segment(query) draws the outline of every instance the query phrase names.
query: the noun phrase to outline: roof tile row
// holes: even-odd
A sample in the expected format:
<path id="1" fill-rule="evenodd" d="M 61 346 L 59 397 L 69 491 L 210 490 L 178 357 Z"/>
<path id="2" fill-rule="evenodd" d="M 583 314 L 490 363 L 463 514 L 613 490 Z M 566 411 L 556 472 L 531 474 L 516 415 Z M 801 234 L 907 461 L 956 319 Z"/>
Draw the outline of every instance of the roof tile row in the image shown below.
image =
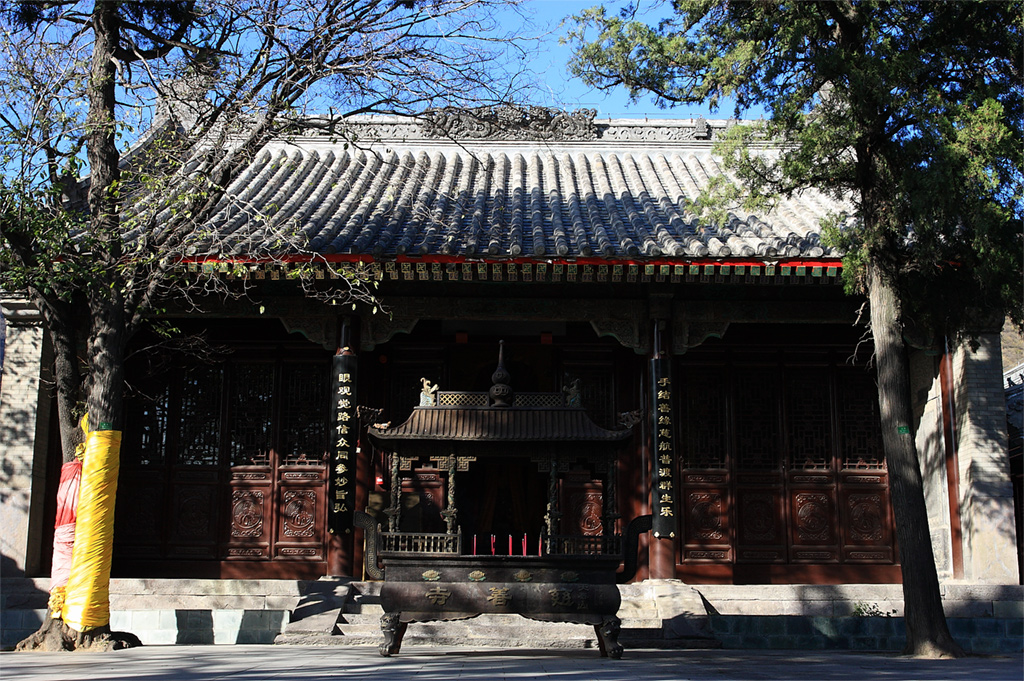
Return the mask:
<path id="1" fill-rule="evenodd" d="M 701 224 L 690 204 L 713 177 L 724 173 L 707 147 L 609 150 L 591 147 L 574 150 L 566 143 L 561 148 L 471 149 L 454 144 L 391 145 L 385 150 L 349 148 L 321 143 L 304 145 L 300 143 L 268 146 L 230 187 L 211 223 L 222 253 L 243 254 L 255 243 L 273 251 L 294 249 L 321 254 L 371 255 L 376 258 L 440 255 L 474 257 L 740 258 L 839 257 L 820 243 L 817 220 L 835 205 L 816 191 L 780 201 L 776 210 L 767 215 L 733 216 L 723 225 Z"/>

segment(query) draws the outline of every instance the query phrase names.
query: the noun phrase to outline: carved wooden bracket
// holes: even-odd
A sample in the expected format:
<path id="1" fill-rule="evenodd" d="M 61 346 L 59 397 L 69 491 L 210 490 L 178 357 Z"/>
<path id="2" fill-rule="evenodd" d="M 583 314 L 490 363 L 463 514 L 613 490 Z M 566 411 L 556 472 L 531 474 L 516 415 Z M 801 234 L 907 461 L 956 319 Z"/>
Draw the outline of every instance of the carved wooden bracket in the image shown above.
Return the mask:
<path id="1" fill-rule="evenodd" d="M 650 334 L 647 322 L 647 305 L 641 300 L 610 301 L 568 299 L 563 300 L 509 299 L 498 301 L 490 299 L 458 299 L 438 298 L 397 298 L 386 301 L 390 315 L 362 316 L 361 350 L 368 351 L 392 338 L 396 333 L 410 333 L 421 318 L 439 318 L 449 320 L 500 321 L 516 320 L 529 321 L 589 322 L 599 336 L 612 336 L 623 345 L 643 354 L 648 352 L 650 347 Z"/>
<path id="2" fill-rule="evenodd" d="M 337 319 L 333 316 L 281 316 L 281 321 L 287 331 L 300 333 L 308 340 L 321 346 L 328 350 L 332 351 L 336 350 L 337 326 Z"/>
<path id="3" fill-rule="evenodd" d="M 732 323 L 765 323 L 822 324 L 839 323 L 852 324 L 857 317 L 852 298 L 849 305 L 836 303 L 775 301 L 676 301 L 672 307 L 672 353 L 679 355 L 701 344 L 711 337 L 721 338 Z"/>
<path id="4" fill-rule="evenodd" d="M 367 351 L 390 340 L 398 333 L 411 333 L 421 318 L 481 321 L 533 321 L 588 322 L 599 337 L 609 336 L 639 354 L 649 354 L 652 344 L 650 318 L 671 318 L 672 354 L 681 354 L 713 337 L 722 337 L 732 323 L 792 323 L 796 324 L 853 323 L 856 318 L 856 307 L 853 299 L 847 304 L 829 302 L 751 301 L 674 301 L 667 297 L 617 300 L 512 298 L 498 301 L 484 298 L 463 299 L 438 297 L 422 298 L 402 297 L 387 300 L 390 314 L 364 315 L 361 319 L 361 350 Z M 300 331 L 312 340 L 331 348 L 336 328 L 336 319 L 303 316 L 282 318 L 287 328 Z"/>
<path id="5" fill-rule="evenodd" d="M 711 337 L 722 338 L 730 325 L 730 320 L 699 318 L 675 318 L 672 325 L 672 354 L 681 355 L 691 348 L 697 347 Z"/>
<path id="6" fill-rule="evenodd" d="M 632 319 L 590 319 L 591 326 L 599 337 L 609 336 L 615 338 L 621 345 L 632 349 L 639 354 L 648 354 L 650 350 L 650 334 L 647 328 L 648 324 L 641 324 L 638 316 Z"/>
<path id="7" fill-rule="evenodd" d="M 385 315 L 363 316 L 361 320 L 360 348 L 363 352 L 375 349 L 376 345 L 388 342 L 393 336 L 399 333 L 411 333 L 419 321 L 419 317 L 403 317 L 394 312 L 390 317 Z"/>

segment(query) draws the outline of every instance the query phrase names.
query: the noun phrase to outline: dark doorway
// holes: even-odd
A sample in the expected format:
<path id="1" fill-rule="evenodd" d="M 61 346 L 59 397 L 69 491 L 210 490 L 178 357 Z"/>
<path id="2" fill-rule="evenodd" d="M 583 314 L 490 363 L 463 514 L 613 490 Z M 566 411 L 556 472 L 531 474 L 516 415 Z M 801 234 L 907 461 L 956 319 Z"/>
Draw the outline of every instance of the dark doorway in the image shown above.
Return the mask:
<path id="1" fill-rule="evenodd" d="M 481 459 L 472 463 L 468 471 L 457 474 L 457 502 L 459 510 L 459 522 L 462 527 L 464 552 L 490 555 L 536 555 L 544 525 L 547 497 L 548 476 L 537 471 L 537 464 L 527 459 Z"/>

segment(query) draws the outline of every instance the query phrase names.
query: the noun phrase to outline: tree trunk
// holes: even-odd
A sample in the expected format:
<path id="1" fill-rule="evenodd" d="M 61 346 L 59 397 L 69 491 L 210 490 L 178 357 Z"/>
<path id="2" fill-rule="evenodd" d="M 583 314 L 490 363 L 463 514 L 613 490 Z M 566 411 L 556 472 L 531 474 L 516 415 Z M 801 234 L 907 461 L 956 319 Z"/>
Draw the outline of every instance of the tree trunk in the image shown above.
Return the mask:
<path id="1" fill-rule="evenodd" d="M 16 645 L 15 650 L 20 652 L 109 651 L 142 646 L 141 642 L 136 635 L 125 632 L 111 632 L 108 626 L 96 628 L 87 632 L 78 632 L 70 628 L 60 619 L 47 616 L 39 630 Z"/>
<path id="2" fill-rule="evenodd" d="M 41 312 L 54 349 L 54 377 L 62 455 L 64 465 L 74 460 L 77 445 L 82 443 L 84 434 L 78 423 L 76 406 L 81 396 L 82 379 L 77 352 L 77 321 L 74 308 L 64 301 L 46 298 L 39 290 L 30 289 L 35 303 Z M 39 630 L 17 644 L 17 651 L 48 651 L 70 650 L 74 648 L 74 642 L 65 635 L 66 626 L 61 618 L 52 618 L 49 607 Z M 60 603 L 63 599 L 64 583 L 52 583 L 50 605 L 54 605 L 54 591 L 60 592 Z M 59 538 L 55 535 L 52 562 L 56 567 L 59 559 L 58 550 Z M 61 496 L 58 492 L 58 517 L 60 513 Z"/>
<path id="3" fill-rule="evenodd" d="M 895 289 L 876 261 L 868 266 L 868 286 L 871 326 L 877 363 L 878 393 L 883 444 L 889 473 L 903 583 L 905 619 L 907 639 L 904 653 L 918 657 L 958 657 L 964 654 L 949 633 L 943 609 L 932 547 L 921 472 L 912 431 L 909 368 L 901 333 L 898 301 Z"/>
<path id="4" fill-rule="evenodd" d="M 81 396 L 82 379 L 78 359 L 78 339 L 76 315 L 71 304 L 61 301 L 46 301 L 37 292 L 36 300 L 44 318 L 54 350 L 54 375 L 63 460 L 64 464 L 74 459 L 76 446 L 83 442 L 83 433 L 78 423 L 77 404 Z"/>
<path id="5" fill-rule="evenodd" d="M 86 144 L 90 170 L 90 183 L 88 197 L 91 230 L 99 242 L 96 249 L 98 270 L 88 290 L 89 331 L 88 362 L 90 377 L 87 393 L 87 409 L 91 430 L 121 430 L 124 339 L 126 332 L 124 313 L 125 282 L 121 272 L 122 249 L 119 213 L 120 202 L 120 156 L 115 143 L 116 120 L 115 61 L 120 29 L 117 3 L 96 2 L 92 17 L 94 40 L 89 88 L 89 110 L 86 123 Z"/>
<path id="6" fill-rule="evenodd" d="M 120 433 L 123 428 L 124 352 L 127 333 L 124 308 L 127 284 L 123 276 L 119 210 L 121 199 L 119 155 L 115 142 L 115 59 L 120 33 L 117 3 L 96 2 L 91 16 L 94 39 L 89 87 L 89 110 L 86 121 L 86 146 L 90 169 L 89 203 L 91 231 L 96 238 L 96 271 L 86 296 L 90 323 L 87 353 L 89 376 L 86 399 L 89 431 L 78 512 L 75 552 L 62 615 L 67 626 L 74 630 L 73 648 L 88 648 L 109 636 L 109 600 L 104 600 L 109 584 L 113 537 L 113 515 L 119 457 Z"/>

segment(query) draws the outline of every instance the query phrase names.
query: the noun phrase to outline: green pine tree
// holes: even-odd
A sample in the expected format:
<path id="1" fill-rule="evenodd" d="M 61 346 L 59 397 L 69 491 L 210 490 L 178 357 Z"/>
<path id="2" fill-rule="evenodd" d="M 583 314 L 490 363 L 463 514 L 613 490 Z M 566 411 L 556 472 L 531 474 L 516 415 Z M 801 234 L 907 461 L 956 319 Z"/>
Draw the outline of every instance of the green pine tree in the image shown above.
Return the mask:
<path id="1" fill-rule="evenodd" d="M 612 16 L 601 6 L 582 12 L 570 37 L 575 49 L 571 69 L 588 83 L 606 89 L 624 86 L 635 100 L 650 93 L 660 106 L 733 101 L 737 115 L 756 106 L 770 114 L 760 125 L 737 125 L 717 149 L 742 182 L 739 192 L 725 184 L 712 185 L 699 202 L 712 220 L 730 208 L 752 208 L 812 186 L 852 205 L 849 215 L 833 216 L 823 227 L 826 240 L 843 250 L 847 287 L 867 294 L 877 363 L 882 434 L 890 476 L 904 588 L 907 653 L 922 656 L 955 656 L 963 653 L 949 634 L 942 608 L 913 433 L 905 337 L 964 340 L 979 325 L 1008 313 L 1019 326 L 1022 320 L 1022 174 L 1024 151 L 1022 68 L 1024 7 L 1021 2 L 923 2 L 851 0 L 808 2 L 677 0 L 664 20 L 653 26 L 638 20 L 634 6 Z M 766 139 L 779 144 L 777 154 L 762 153 Z"/>

